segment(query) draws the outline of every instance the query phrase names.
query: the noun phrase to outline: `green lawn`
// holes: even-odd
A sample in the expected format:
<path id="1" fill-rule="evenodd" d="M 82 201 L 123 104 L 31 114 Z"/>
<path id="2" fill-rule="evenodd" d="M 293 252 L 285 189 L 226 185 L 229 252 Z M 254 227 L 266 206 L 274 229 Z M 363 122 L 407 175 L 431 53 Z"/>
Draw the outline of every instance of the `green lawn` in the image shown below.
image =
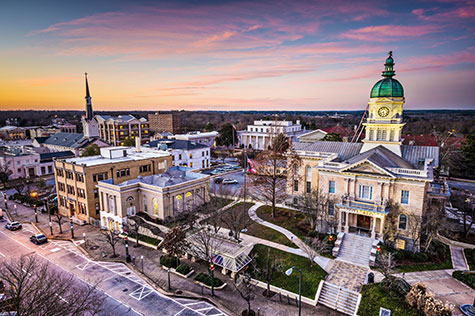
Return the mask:
<path id="1" fill-rule="evenodd" d="M 404 297 L 393 292 L 389 293 L 379 284 L 367 284 L 362 287 L 361 293 L 362 297 L 358 311 L 358 315 L 373 316 L 378 316 L 380 308 L 381 307 L 391 310 L 391 315 L 404 316 L 422 316 L 423 314 L 412 308 L 405 302 Z"/>
<path id="2" fill-rule="evenodd" d="M 395 271 L 400 272 L 407 272 L 426 271 L 435 270 L 452 269 L 452 261 L 449 247 L 441 242 L 436 240 L 434 240 L 431 244 L 427 253 L 413 253 L 408 251 L 393 249 L 383 245 L 381 250 L 384 252 L 388 251 L 393 253 L 396 263 Z"/>
<path id="3" fill-rule="evenodd" d="M 464 249 L 464 253 L 468 263 L 470 271 L 471 270 L 475 270 L 475 249 Z"/>
<path id="4" fill-rule="evenodd" d="M 255 245 L 250 256 L 257 255 L 256 261 L 257 271 L 251 271 L 253 277 L 264 282 L 265 282 L 265 274 L 267 259 L 268 249 L 270 249 L 270 256 L 282 260 L 282 269 L 275 274 L 275 276 L 271 282 L 272 285 L 288 290 L 298 294 L 299 278 L 298 268 L 302 268 L 302 295 L 311 299 L 314 299 L 320 281 L 325 278 L 327 274 L 321 267 L 316 264 L 310 267 L 310 262 L 308 258 L 289 253 L 262 245 Z M 296 266 L 291 276 L 287 276 L 284 272 L 292 266 Z"/>
<path id="5" fill-rule="evenodd" d="M 279 232 L 274 230 L 270 228 L 257 223 L 253 221 L 248 216 L 248 222 L 251 223 L 247 228 L 248 231 L 245 234 L 271 241 L 282 244 L 289 247 L 297 248 L 297 246 L 287 239 L 287 237 Z M 224 217 L 226 212 L 231 210 L 234 208 L 245 206 L 246 212 L 252 205 L 253 207 L 254 203 L 244 202 L 239 202 L 229 209 L 223 212 Z M 221 227 L 227 227 L 222 221 L 220 224 Z"/>
<path id="6" fill-rule="evenodd" d="M 256 213 L 260 218 L 264 220 L 285 228 L 293 233 L 301 239 L 306 237 L 311 231 L 310 227 L 305 223 L 305 215 L 301 212 L 283 208 L 276 208 L 276 216 L 272 217 L 272 206 L 262 206 L 257 209 Z"/>

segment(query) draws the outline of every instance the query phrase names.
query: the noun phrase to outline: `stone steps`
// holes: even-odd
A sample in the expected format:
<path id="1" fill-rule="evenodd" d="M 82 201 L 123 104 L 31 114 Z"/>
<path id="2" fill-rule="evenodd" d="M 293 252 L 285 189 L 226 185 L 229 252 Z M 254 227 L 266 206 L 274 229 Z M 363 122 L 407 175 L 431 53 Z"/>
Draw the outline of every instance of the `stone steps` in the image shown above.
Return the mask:
<path id="1" fill-rule="evenodd" d="M 373 246 L 373 239 L 366 237 L 350 234 L 344 234 L 339 250 L 337 258 L 344 261 L 364 266 L 368 266 L 370 262 L 371 253 Z"/>
<path id="2" fill-rule="evenodd" d="M 318 298 L 318 303 L 321 304 L 348 315 L 356 315 L 357 309 L 359 305 L 361 297 L 359 293 L 339 287 L 333 284 L 324 281 L 320 294 Z"/>

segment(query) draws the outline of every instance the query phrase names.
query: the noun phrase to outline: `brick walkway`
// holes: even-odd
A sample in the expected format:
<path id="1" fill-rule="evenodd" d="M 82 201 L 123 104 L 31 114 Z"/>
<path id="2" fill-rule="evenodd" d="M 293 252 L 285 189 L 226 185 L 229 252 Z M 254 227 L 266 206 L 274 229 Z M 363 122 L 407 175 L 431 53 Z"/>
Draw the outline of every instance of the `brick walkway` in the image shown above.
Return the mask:
<path id="1" fill-rule="evenodd" d="M 461 248 L 450 245 L 450 249 L 453 266 L 454 270 L 469 270 L 469 268 L 466 262 L 463 251 L 463 248 Z"/>
<path id="2" fill-rule="evenodd" d="M 475 296 L 475 291 L 466 285 L 453 278 L 451 275 L 454 270 L 437 270 L 433 271 L 426 271 L 406 273 L 404 275 L 404 279 L 412 285 L 418 282 L 425 283 L 430 291 L 434 293 L 437 298 L 441 300 L 455 305 L 454 316 L 462 315 L 458 307 L 463 304 L 472 304 Z M 403 277 L 402 274 L 398 274 L 399 277 Z"/>
<path id="3" fill-rule="evenodd" d="M 344 262 L 335 259 L 332 268 L 325 281 L 336 285 L 340 287 L 348 289 L 353 291 L 360 292 L 362 286 L 365 280 L 368 269 L 363 267 Z"/>

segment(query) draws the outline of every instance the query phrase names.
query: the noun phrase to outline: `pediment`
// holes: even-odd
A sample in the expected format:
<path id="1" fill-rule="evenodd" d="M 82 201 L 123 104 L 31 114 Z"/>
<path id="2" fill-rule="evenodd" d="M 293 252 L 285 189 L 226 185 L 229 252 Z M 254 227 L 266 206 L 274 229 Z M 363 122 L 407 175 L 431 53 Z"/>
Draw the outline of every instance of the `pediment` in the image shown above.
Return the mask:
<path id="1" fill-rule="evenodd" d="M 367 160 L 351 165 L 343 169 L 342 172 L 370 175 L 378 176 L 391 177 L 395 177 L 389 171 L 384 169 L 385 168 L 380 167 L 373 163 Z"/>

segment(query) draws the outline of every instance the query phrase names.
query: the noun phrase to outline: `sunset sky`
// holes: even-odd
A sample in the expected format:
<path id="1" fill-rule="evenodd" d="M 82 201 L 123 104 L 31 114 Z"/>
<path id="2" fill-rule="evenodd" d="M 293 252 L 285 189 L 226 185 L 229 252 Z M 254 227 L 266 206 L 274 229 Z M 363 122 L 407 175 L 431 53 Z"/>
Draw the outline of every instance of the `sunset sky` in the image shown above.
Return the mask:
<path id="1" fill-rule="evenodd" d="M 183 109 L 190 110 L 343 110 L 364 109 L 372 86 L 380 77 L 388 50 L 394 51 L 396 77 L 405 88 L 406 109 L 475 108 L 475 0 L 459 1 L 442 0 L 438 1 L 247 1 L 36 1 L 1 0 L 0 7 L 0 109 L 84 109 L 84 72 L 88 72 L 94 110 L 125 110 L 132 109 L 155 110 Z"/>

